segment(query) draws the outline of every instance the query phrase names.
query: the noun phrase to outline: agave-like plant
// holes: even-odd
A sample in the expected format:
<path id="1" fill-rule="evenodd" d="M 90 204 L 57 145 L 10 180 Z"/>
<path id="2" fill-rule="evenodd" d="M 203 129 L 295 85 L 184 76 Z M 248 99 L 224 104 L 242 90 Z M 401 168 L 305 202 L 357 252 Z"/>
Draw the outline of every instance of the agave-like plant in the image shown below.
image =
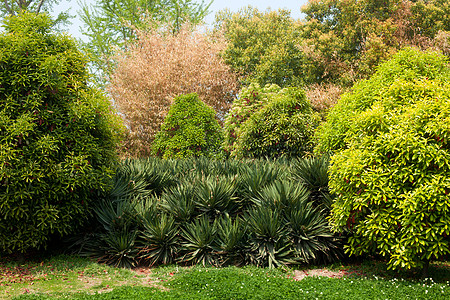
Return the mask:
<path id="1" fill-rule="evenodd" d="M 251 259 L 253 263 L 259 266 L 267 266 L 271 268 L 296 262 L 292 258 L 292 251 L 288 237 L 288 233 L 281 215 L 278 211 L 268 207 L 258 206 L 249 210 L 246 217 L 248 222 L 250 238 L 249 240 L 252 253 Z"/>
<path id="2" fill-rule="evenodd" d="M 115 267 L 121 267 L 130 268 L 136 266 L 137 262 L 138 249 L 135 245 L 137 231 L 129 231 L 125 229 L 121 231 L 111 231 L 104 234 L 100 235 L 100 244 L 98 249 L 101 251 L 98 255 L 98 261 Z"/>
<path id="3" fill-rule="evenodd" d="M 201 179 L 196 183 L 195 196 L 195 202 L 197 210 L 203 215 L 207 216 L 213 220 L 219 216 L 233 214 L 237 208 L 237 205 L 235 195 L 235 186 L 229 178 L 224 176 L 208 176 Z"/>
<path id="4" fill-rule="evenodd" d="M 274 210 L 280 211 L 284 215 L 293 207 L 297 205 L 298 203 L 302 203 L 307 201 L 310 193 L 304 186 L 295 182 L 288 180 L 278 180 L 262 189 L 252 200 L 256 204 L 262 206 L 268 207 Z"/>
<path id="5" fill-rule="evenodd" d="M 191 183 L 187 182 L 183 182 L 178 185 L 169 189 L 166 193 L 163 194 L 161 199 L 160 206 L 163 211 L 174 217 L 177 222 L 182 223 L 190 222 L 196 215 L 195 204 L 194 200 L 195 194 L 195 186 Z"/>
<path id="6" fill-rule="evenodd" d="M 293 242 L 296 255 L 303 263 L 321 263 L 332 262 L 341 259 L 343 255 L 342 250 L 342 239 L 334 235 L 326 219 L 326 213 L 314 207 L 310 202 L 304 201 L 296 205 L 286 216 L 291 237 Z"/>
<path id="7" fill-rule="evenodd" d="M 130 201 L 124 200 L 118 201 L 114 201 L 102 200 L 94 209 L 94 213 L 98 221 L 103 227 L 106 232 L 116 231 L 120 231 L 124 229 L 136 226 L 136 217 L 135 204 Z"/>
<path id="8" fill-rule="evenodd" d="M 238 217 L 233 220 L 230 216 L 225 216 L 216 220 L 217 228 L 217 237 L 216 248 L 220 258 L 220 265 L 241 265 L 246 261 L 248 256 L 247 253 L 247 225 Z"/>
<path id="9" fill-rule="evenodd" d="M 171 263 L 176 259 L 180 245 L 179 240 L 179 234 L 180 230 L 173 217 L 166 214 L 159 215 L 161 216 L 156 216 L 152 219 L 147 218 L 144 224 L 144 229 L 140 236 L 142 241 L 140 249 L 140 258 L 152 265 L 158 263 L 167 264 Z"/>
<path id="10" fill-rule="evenodd" d="M 311 191 L 311 197 L 317 206 L 321 206 L 329 211 L 329 202 L 330 198 L 329 194 L 328 185 L 329 179 L 328 174 L 328 170 L 330 159 L 330 157 L 327 153 L 319 157 L 312 157 L 295 159 L 291 164 L 290 178 L 295 181 L 300 181 Z"/>
<path id="11" fill-rule="evenodd" d="M 263 188 L 269 185 L 279 178 L 280 176 L 279 168 L 277 168 L 272 164 L 265 161 L 257 161 L 243 167 L 242 166 L 241 172 L 237 186 L 238 186 L 238 191 L 237 193 L 239 198 L 242 202 L 242 206 L 245 207 L 251 203 L 251 199 L 255 198 Z"/>
<path id="12" fill-rule="evenodd" d="M 217 233 L 217 227 L 215 222 L 211 222 L 205 215 L 196 219 L 191 223 L 186 224 L 182 231 L 183 242 L 182 243 L 182 250 L 184 254 L 180 257 L 180 261 L 185 263 L 196 264 L 200 263 L 204 266 L 209 265 L 217 265 L 218 263 L 217 256 L 215 250 L 215 241 Z"/>

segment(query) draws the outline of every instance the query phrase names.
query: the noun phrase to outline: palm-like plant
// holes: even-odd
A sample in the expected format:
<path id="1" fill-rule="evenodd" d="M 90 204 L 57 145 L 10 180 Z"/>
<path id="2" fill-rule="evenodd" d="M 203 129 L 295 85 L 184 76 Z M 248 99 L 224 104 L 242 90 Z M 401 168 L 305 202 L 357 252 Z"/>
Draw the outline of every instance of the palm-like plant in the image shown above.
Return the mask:
<path id="1" fill-rule="evenodd" d="M 242 168 L 238 184 L 238 191 L 237 193 L 242 202 L 242 206 L 246 206 L 250 203 L 252 198 L 255 198 L 264 187 L 270 184 L 279 178 L 280 174 L 279 169 L 272 164 L 265 161 L 257 161 Z"/>
<path id="2" fill-rule="evenodd" d="M 195 196 L 195 186 L 191 183 L 187 182 L 183 182 L 176 186 L 169 189 L 167 192 L 163 194 L 161 199 L 160 206 L 162 210 L 169 214 L 173 216 L 177 222 L 181 223 L 185 223 L 191 221 L 194 216 L 196 215 L 194 198 Z"/>
<path id="3" fill-rule="evenodd" d="M 292 252 L 289 241 L 287 238 L 288 232 L 285 227 L 281 214 L 279 212 L 268 207 L 258 206 L 248 211 L 247 218 L 249 228 L 250 240 L 249 240 L 252 253 L 251 259 L 253 263 L 259 266 L 269 266 L 269 268 L 277 267 L 283 265 L 295 262 L 291 259 L 290 259 Z"/>
<path id="4" fill-rule="evenodd" d="M 317 206 L 321 206 L 329 211 L 330 207 L 328 207 L 330 197 L 329 196 L 328 184 L 329 180 L 328 173 L 328 169 L 330 160 L 330 156 L 326 154 L 319 157 L 301 158 L 297 159 L 292 162 L 290 176 L 292 180 L 301 181 L 311 192 L 311 197 Z"/>
<path id="5" fill-rule="evenodd" d="M 252 200 L 255 204 L 271 208 L 273 210 L 281 211 L 283 215 L 287 213 L 291 208 L 299 204 L 307 201 L 310 193 L 303 185 L 287 180 L 278 180 L 262 189 Z"/>
<path id="6" fill-rule="evenodd" d="M 216 245 L 218 253 L 220 256 L 220 265 L 228 265 L 226 264 L 240 265 L 246 261 L 247 255 L 247 249 L 246 245 L 247 239 L 247 225 L 238 217 L 233 220 L 228 216 L 225 216 L 217 220 L 217 241 Z"/>
<path id="7" fill-rule="evenodd" d="M 217 227 L 215 222 L 210 222 L 206 216 L 203 216 L 186 225 L 182 230 L 182 236 L 184 240 L 182 243 L 182 247 L 184 254 L 180 259 L 181 262 L 196 264 L 200 263 L 204 266 L 209 265 L 217 265 L 217 257 L 215 251 L 215 240 L 217 232 Z"/>
<path id="8" fill-rule="evenodd" d="M 161 216 L 157 216 L 152 219 L 146 219 L 144 225 L 144 229 L 141 234 L 142 245 L 141 247 L 140 256 L 143 260 L 148 261 L 150 265 L 154 265 L 156 263 L 168 264 L 173 262 L 178 255 L 179 243 L 179 229 L 173 217 L 163 213 Z"/>
<path id="9" fill-rule="evenodd" d="M 130 268 L 136 266 L 137 262 L 138 249 L 135 245 L 137 231 L 129 231 L 125 229 L 122 231 L 111 231 L 101 235 L 100 238 L 100 244 L 98 250 L 98 261 L 116 267 L 121 267 Z"/>
<path id="10" fill-rule="evenodd" d="M 205 215 L 212 219 L 222 215 L 233 214 L 237 207 L 236 198 L 234 197 L 235 189 L 233 182 L 224 176 L 208 176 L 200 180 L 196 184 L 195 199 L 196 207 L 200 213 L 200 214 Z"/>
<path id="11" fill-rule="evenodd" d="M 341 240 L 333 234 L 325 216 L 325 213 L 313 207 L 311 203 L 304 201 L 293 207 L 286 216 L 291 237 L 293 241 L 295 252 L 299 259 L 305 263 L 332 262 L 342 257 L 341 247 Z"/>

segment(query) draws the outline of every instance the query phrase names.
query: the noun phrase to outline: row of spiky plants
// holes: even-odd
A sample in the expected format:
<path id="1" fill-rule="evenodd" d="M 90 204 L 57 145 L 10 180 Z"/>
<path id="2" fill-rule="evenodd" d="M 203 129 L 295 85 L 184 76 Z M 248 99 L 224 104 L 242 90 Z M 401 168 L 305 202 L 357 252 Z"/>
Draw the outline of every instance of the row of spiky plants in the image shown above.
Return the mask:
<path id="1" fill-rule="evenodd" d="M 117 266 L 132 267 L 139 263 L 151 265 L 176 263 L 213 265 L 217 266 L 251 264 L 273 267 L 288 264 L 332 261 L 341 258 L 341 239 L 332 233 L 327 222 L 326 171 L 327 157 L 283 161 L 237 161 L 231 160 L 219 161 L 202 158 L 186 160 L 166 160 L 154 159 L 126 160 L 117 171 L 110 194 L 96 208 L 93 230 L 77 241 L 81 254 L 96 257 L 99 261 Z"/>

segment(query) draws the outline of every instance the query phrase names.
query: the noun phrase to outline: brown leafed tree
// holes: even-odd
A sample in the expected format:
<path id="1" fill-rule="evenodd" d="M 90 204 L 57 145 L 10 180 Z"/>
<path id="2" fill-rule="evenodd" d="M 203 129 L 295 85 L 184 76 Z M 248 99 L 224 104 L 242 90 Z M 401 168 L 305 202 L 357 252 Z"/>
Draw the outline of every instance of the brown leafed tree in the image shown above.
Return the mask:
<path id="1" fill-rule="evenodd" d="M 150 155 L 152 142 L 161 125 L 174 97 L 182 94 L 197 93 L 202 101 L 214 108 L 219 119 L 227 112 L 237 89 L 237 77 L 218 55 L 226 46 L 224 39 L 219 35 L 214 35 L 198 30 L 192 30 L 192 26 L 184 26 L 174 35 L 170 28 L 146 31 L 137 30 L 138 41 L 129 45 L 125 51 L 119 52 L 116 58 L 117 66 L 111 77 L 108 89 L 117 107 L 122 114 L 129 129 L 129 133 L 125 143 L 127 156 L 142 157 Z"/>

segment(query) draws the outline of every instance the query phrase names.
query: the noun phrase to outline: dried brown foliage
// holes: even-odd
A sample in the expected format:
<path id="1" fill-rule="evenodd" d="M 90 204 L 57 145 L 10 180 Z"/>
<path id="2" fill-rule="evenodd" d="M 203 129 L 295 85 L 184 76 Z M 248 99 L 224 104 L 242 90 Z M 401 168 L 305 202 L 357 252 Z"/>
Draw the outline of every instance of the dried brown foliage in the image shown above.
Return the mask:
<path id="1" fill-rule="evenodd" d="M 184 26 L 175 35 L 170 28 L 146 31 L 136 30 L 138 41 L 128 46 L 127 50 L 118 53 L 116 57 L 117 67 L 111 78 L 108 89 L 117 107 L 122 114 L 129 129 L 129 133 L 126 142 L 127 156 L 140 157 L 150 155 L 151 144 L 162 123 L 174 97 L 182 94 L 197 93 L 202 101 L 214 108 L 220 117 L 224 115 L 228 110 L 237 89 L 237 83 L 236 76 L 218 55 L 227 46 L 220 33 L 215 35 L 197 30 L 192 30 L 192 26 Z"/>
<path id="2" fill-rule="evenodd" d="M 306 88 L 306 95 L 312 106 L 315 110 L 321 113 L 325 113 L 336 104 L 339 98 L 343 92 L 343 88 L 338 85 L 330 83 L 324 83 L 320 84 L 312 84 Z"/>

